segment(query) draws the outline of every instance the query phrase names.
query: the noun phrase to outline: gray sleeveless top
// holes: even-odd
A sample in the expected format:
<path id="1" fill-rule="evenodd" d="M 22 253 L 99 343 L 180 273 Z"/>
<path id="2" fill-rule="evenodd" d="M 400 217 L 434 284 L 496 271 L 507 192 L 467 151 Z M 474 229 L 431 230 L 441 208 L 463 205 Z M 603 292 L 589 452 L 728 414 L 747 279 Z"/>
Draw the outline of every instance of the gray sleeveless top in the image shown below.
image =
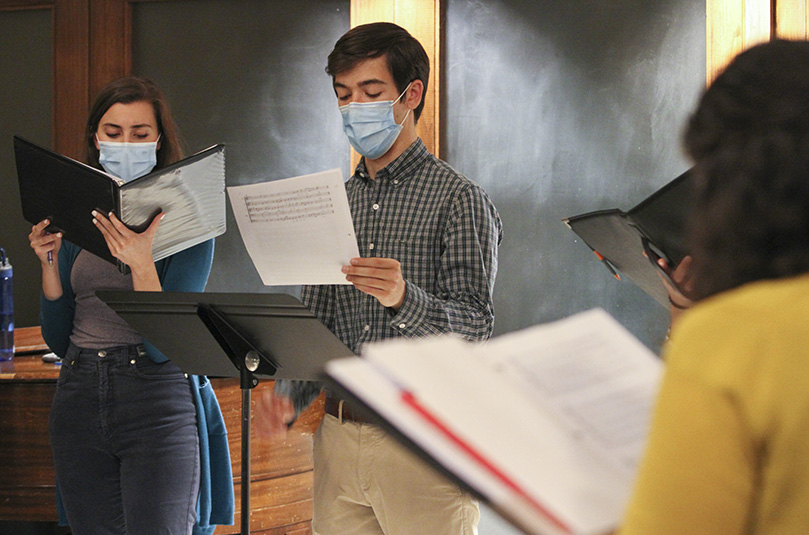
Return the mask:
<path id="1" fill-rule="evenodd" d="M 72 287 L 75 297 L 75 313 L 70 341 L 80 348 L 99 349 L 117 346 L 142 343 L 142 337 L 101 300 L 94 295 L 95 290 L 133 290 L 131 274 L 122 275 L 115 265 L 82 249 L 74 262 L 70 277 Z"/>

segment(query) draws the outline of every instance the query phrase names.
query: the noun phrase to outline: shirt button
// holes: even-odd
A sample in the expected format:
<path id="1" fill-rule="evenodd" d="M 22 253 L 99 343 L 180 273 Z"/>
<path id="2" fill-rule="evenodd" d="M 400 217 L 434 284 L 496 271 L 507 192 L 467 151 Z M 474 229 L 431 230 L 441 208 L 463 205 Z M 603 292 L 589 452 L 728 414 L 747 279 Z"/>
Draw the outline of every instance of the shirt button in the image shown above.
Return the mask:
<path id="1" fill-rule="evenodd" d="M 370 243 L 368 247 L 369 250 L 373 250 L 375 246 L 374 245 L 373 243 Z"/>
<path id="2" fill-rule="evenodd" d="M 397 326 L 401 329 L 402 329 L 406 328 L 406 323 L 401 323 Z"/>
<path id="3" fill-rule="evenodd" d="M 370 331 L 371 328 L 370 325 L 366 324 L 365 326 L 364 324 L 363 330 L 366 332 Z"/>
<path id="4" fill-rule="evenodd" d="M 396 185 L 400 182 L 399 181 L 398 179 L 394 179 L 393 182 L 394 185 Z"/>
<path id="5" fill-rule="evenodd" d="M 378 203 L 374 203 L 372 207 L 374 211 L 379 210 L 380 206 Z"/>
<path id="6" fill-rule="evenodd" d="M 136 365 L 136 361 L 135 359 L 131 359 L 130 362 L 130 364 L 134 365 L 135 363 Z"/>
<path id="7" fill-rule="evenodd" d="M 106 357 L 107 353 L 105 350 L 99 350 L 97 354 L 99 358 L 100 357 L 102 358 L 105 357 Z"/>

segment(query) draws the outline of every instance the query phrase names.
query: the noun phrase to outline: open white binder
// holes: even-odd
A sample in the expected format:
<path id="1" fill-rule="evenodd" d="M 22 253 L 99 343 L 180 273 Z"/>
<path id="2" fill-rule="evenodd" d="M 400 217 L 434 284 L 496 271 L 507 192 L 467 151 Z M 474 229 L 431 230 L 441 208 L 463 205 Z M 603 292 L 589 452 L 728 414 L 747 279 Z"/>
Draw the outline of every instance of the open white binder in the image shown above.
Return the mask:
<path id="1" fill-rule="evenodd" d="M 611 532 L 617 525 L 630 492 L 662 370 L 660 360 L 603 310 L 595 309 L 559 321 L 499 337 L 485 344 L 473 344 L 451 337 L 389 341 L 368 346 L 363 356 L 329 361 L 326 373 L 338 391 L 364 407 L 417 451 L 491 504 L 494 509 L 526 532 L 538 534 L 599 534 Z"/>

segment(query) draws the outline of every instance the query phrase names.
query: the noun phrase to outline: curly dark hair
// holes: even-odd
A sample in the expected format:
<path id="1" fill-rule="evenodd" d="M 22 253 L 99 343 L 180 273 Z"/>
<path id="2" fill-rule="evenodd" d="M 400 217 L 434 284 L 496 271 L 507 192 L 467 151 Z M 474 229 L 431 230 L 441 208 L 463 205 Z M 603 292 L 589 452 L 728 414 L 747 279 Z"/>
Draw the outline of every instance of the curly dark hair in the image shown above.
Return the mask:
<path id="1" fill-rule="evenodd" d="M 151 103 L 154 109 L 158 130 L 161 137 L 160 146 L 157 152 L 157 161 L 156 168 L 158 169 L 182 159 L 185 153 L 184 147 L 164 94 L 152 79 L 133 76 L 129 76 L 113 80 L 99 92 L 89 114 L 85 132 L 87 148 L 87 156 L 86 160 L 89 165 L 99 168 L 99 152 L 95 145 L 94 139 L 100 120 L 110 107 L 118 103 L 126 104 L 143 101 Z"/>
<path id="2" fill-rule="evenodd" d="M 418 79 L 422 81 L 424 89 L 421 102 L 414 111 L 414 117 L 417 122 L 424 107 L 430 69 L 429 59 L 422 45 L 408 32 L 396 24 L 385 22 L 375 22 L 354 27 L 337 40 L 333 50 L 328 57 L 326 71 L 333 78 L 352 69 L 362 61 L 384 56 L 399 93 L 403 92 L 411 82 Z"/>
<path id="3" fill-rule="evenodd" d="M 756 46 L 738 55 L 704 94 L 686 129 L 685 148 L 694 161 L 697 180 L 697 194 L 690 234 L 695 286 L 694 297 L 698 299 L 757 280 L 788 277 L 809 272 L 809 42 L 777 40 Z"/>

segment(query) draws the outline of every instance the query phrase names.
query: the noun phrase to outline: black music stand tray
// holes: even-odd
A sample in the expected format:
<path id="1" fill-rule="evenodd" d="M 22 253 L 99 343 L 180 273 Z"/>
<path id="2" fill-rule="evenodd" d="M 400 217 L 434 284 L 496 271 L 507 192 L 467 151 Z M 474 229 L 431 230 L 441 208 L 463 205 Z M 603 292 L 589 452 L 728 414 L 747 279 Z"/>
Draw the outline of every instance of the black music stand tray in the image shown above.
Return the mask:
<path id="1" fill-rule="evenodd" d="M 333 358 L 353 356 L 353 352 L 343 344 L 295 297 L 282 294 L 200 293 L 97 291 L 96 295 L 186 373 L 214 377 L 239 377 L 242 394 L 241 449 L 241 535 L 250 534 L 250 441 L 251 391 L 258 383 L 257 377 L 309 380 L 318 380 L 321 376 L 325 362 Z"/>

